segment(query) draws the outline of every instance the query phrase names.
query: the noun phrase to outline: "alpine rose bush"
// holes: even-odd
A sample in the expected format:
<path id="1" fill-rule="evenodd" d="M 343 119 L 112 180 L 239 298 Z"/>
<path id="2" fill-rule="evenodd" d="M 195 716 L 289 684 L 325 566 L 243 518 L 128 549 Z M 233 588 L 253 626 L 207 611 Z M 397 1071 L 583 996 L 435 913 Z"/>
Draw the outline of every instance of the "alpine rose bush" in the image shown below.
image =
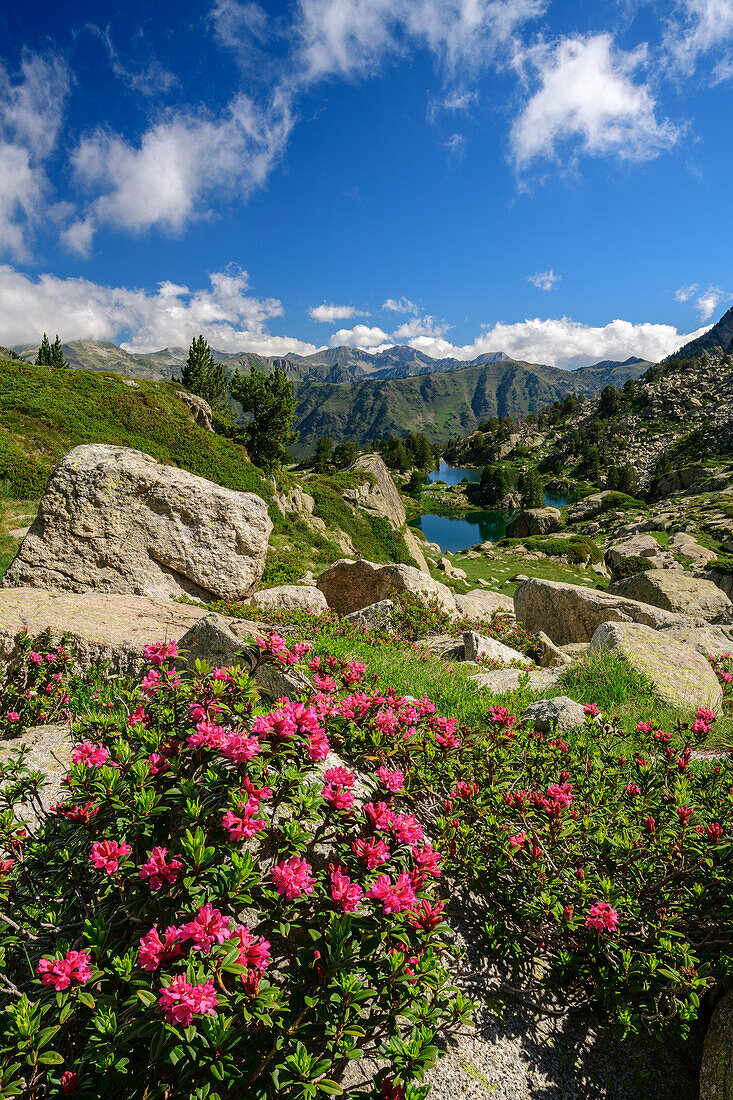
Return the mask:
<path id="1" fill-rule="evenodd" d="M 431 703 L 360 690 L 363 667 L 335 662 L 313 690 L 265 709 L 249 676 L 241 667 L 211 670 L 201 661 L 190 674 L 175 671 L 176 647 L 160 643 L 145 648 L 150 667 L 138 686 L 107 712 L 101 707 L 78 720 L 65 798 L 35 825 L 19 826 L 13 815 L 36 789 L 37 779 L 23 772 L 21 751 L 14 764 L 0 764 L 0 1096 L 36 1100 L 48 1096 L 226 1100 L 236 1097 L 297 1099 L 342 1094 L 374 1100 L 390 1095 L 419 1100 L 429 1091 L 419 1083 L 437 1055 L 436 1032 L 448 1033 L 467 1018 L 469 1003 L 449 983 L 450 945 L 439 896 L 442 854 L 399 800 L 403 778 L 384 752 L 361 779 L 366 795 L 355 797 L 356 774 L 334 755 L 332 766 L 322 764 L 354 724 L 391 726 L 399 744 L 422 743 L 442 761 L 457 753 L 455 723 L 436 715 Z M 276 634 L 261 643 L 260 661 L 302 664 L 309 646 L 290 647 Z M 374 1055 L 371 1081 L 349 1073 L 353 1061 Z"/>
<path id="2" fill-rule="evenodd" d="M 0 740 L 19 738 L 28 726 L 53 722 L 66 717 L 69 702 L 72 658 L 64 637 L 53 643 L 50 631 L 45 631 L 34 638 L 22 633 L 18 641 L 20 652 L 5 668 L 0 668 Z"/>

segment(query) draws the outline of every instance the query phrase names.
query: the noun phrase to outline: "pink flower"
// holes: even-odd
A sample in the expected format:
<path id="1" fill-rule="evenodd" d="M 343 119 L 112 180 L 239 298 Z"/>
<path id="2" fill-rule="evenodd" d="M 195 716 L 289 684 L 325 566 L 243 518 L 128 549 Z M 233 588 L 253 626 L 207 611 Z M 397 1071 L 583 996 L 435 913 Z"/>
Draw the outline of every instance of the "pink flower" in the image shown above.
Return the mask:
<path id="1" fill-rule="evenodd" d="M 498 726 L 509 729 L 513 726 L 516 720 L 515 716 L 512 716 L 507 707 L 491 706 L 488 709 L 488 713 L 491 719 L 492 723 Z"/>
<path id="2" fill-rule="evenodd" d="M 248 970 L 254 970 L 262 975 L 271 961 L 270 942 L 260 936 L 255 939 L 248 926 L 239 925 L 234 931 L 234 938 L 238 940 L 240 947 L 239 964 L 247 967 Z"/>
<path id="3" fill-rule="evenodd" d="M 335 680 L 331 677 L 327 675 L 321 675 L 316 672 L 313 676 L 313 683 L 317 690 L 331 694 L 336 693 L 338 686 Z"/>
<path id="4" fill-rule="evenodd" d="M 13 711 L 9 711 L 7 715 L 8 721 L 12 722 L 16 722 L 20 720 L 20 713 Z"/>
<path id="5" fill-rule="evenodd" d="M 694 811 L 691 807 L 681 806 L 677 808 L 678 815 L 680 822 L 684 827 L 687 823 L 693 815 Z"/>
<path id="6" fill-rule="evenodd" d="M 365 815 L 368 821 L 376 831 L 387 831 L 391 827 L 394 817 L 394 813 L 389 805 L 382 801 L 375 803 L 369 802 L 364 804 L 364 809 Z"/>
<path id="7" fill-rule="evenodd" d="M 424 839 L 424 832 L 421 825 L 413 815 L 400 813 L 393 815 L 390 827 L 400 844 L 415 845 L 421 843 Z"/>
<path id="8" fill-rule="evenodd" d="M 343 767 L 333 767 L 323 771 L 324 778 L 328 783 L 345 787 L 353 787 L 355 781 L 355 777 L 354 773 Z"/>
<path id="9" fill-rule="evenodd" d="M 35 972 L 41 976 L 42 984 L 46 986 L 53 986 L 56 991 L 62 991 L 68 988 L 73 984 L 82 985 L 92 977 L 89 951 L 83 951 L 69 950 L 63 958 L 55 958 L 41 957 Z"/>
<path id="10" fill-rule="evenodd" d="M 102 744 L 94 744 L 88 741 L 84 741 L 74 748 L 71 755 L 72 763 L 77 764 L 84 763 L 89 766 L 94 767 L 102 767 L 109 757 L 109 752 Z"/>
<path id="11" fill-rule="evenodd" d="M 308 735 L 307 739 L 309 744 L 308 755 L 309 760 L 314 761 L 321 761 L 326 759 L 330 752 L 330 748 L 329 743 L 324 733 L 321 731 L 318 733 Z"/>
<path id="12" fill-rule="evenodd" d="M 600 709 L 595 703 L 591 703 L 584 706 L 583 710 L 586 716 L 590 718 L 594 718 L 600 716 Z"/>
<path id="13" fill-rule="evenodd" d="M 284 897 L 289 902 L 294 900 L 304 893 L 310 895 L 314 889 L 314 883 L 311 873 L 312 867 L 301 857 L 294 856 L 274 866 L 271 870 L 271 877 L 278 893 Z"/>
<path id="14" fill-rule="evenodd" d="M 642 733 L 648 733 L 652 731 L 653 727 L 652 722 L 639 722 L 636 728 L 636 731 Z"/>
<path id="15" fill-rule="evenodd" d="M 601 901 L 591 906 L 586 917 L 585 924 L 587 928 L 597 932 L 610 931 L 614 931 L 619 925 L 618 912 L 610 906 L 609 902 Z"/>
<path id="16" fill-rule="evenodd" d="M 357 856 L 366 866 L 370 870 L 387 861 L 390 856 L 390 850 L 388 846 L 385 842 L 374 837 L 367 840 L 357 839 L 352 842 L 352 849 Z"/>
<path id="17" fill-rule="evenodd" d="M 245 763 L 261 752 L 261 746 L 257 737 L 247 735 L 236 732 L 231 732 L 222 737 L 219 747 L 221 754 L 237 763 Z"/>
<path id="18" fill-rule="evenodd" d="M 164 882 L 170 885 L 175 883 L 180 872 L 183 868 L 183 863 L 177 859 L 166 862 L 168 848 L 157 846 L 152 849 L 149 859 L 140 867 L 139 876 L 142 880 L 147 879 L 151 890 L 156 891 L 160 890 Z"/>
<path id="19" fill-rule="evenodd" d="M 352 790 L 336 784 L 328 783 L 324 785 L 322 793 L 324 798 L 333 808 L 338 810 L 349 811 L 353 808 L 354 802 L 354 795 Z"/>
<path id="20" fill-rule="evenodd" d="M 329 868 L 331 884 L 331 895 L 336 908 L 343 912 L 353 912 L 357 910 L 363 896 L 363 891 L 361 887 L 347 876 L 340 867 L 330 864 Z"/>
<path id="21" fill-rule="evenodd" d="M 200 985 L 191 985 L 183 975 L 177 975 L 168 986 L 160 988 L 159 1004 L 169 1022 L 181 1024 L 186 1027 L 191 1024 L 194 1014 L 215 1015 L 218 1002 L 212 979 Z"/>
<path id="22" fill-rule="evenodd" d="M 208 955 L 214 942 L 220 944 L 232 935 L 229 926 L 229 918 L 223 915 L 208 902 L 199 909 L 194 919 L 180 929 L 183 938 L 193 940 L 196 951 L 200 950 L 203 954 Z"/>
<path id="23" fill-rule="evenodd" d="M 231 673 L 231 669 L 226 667 L 220 667 L 214 669 L 212 673 L 212 678 L 220 682 L 233 682 L 233 678 Z"/>
<path id="24" fill-rule="evenodd" d="M 91 861 L 95 868 L 103 870 L 108 874 L 114 874 L 118 869 L 119 861 L 125 856 L 131 853 L 132 849 L 126 842 L 119 843 L 115 841 L 106 840 L 93 843 L 91 847 Z"/>
<path id="25" fill-rule="evenodd" d="M 704 831 L 708 841 L 712 843 L 716 843 L 721 839 L 724 834 L 724 831 L 718 822 L 714 822 L 704 828 Z"/>
<path id="26" fill-rule="evenodd" d="M 42 657 L 40 653 L 34 651 L 29 654 L 29 658 L 32 663 L 36 665 L 42 664 Z"/>
<path id="27" fill-rule="evenodd" d="M 513 847 L 518 848 L 523 846 L 526 840 L 526 834 L 523 830 L 517 834 L 509 838 L 509 842 Z"/>
<path id="28" fill-rule="evenodd" d="M 413 909 L 418 901 L 408 874 L 401 873 L 393 885 L 388 875 L 380 875 L 367 893 L 367 897 L 382 904 L 383 913 L 387 915 Z"/>
<path id="29" fill-rule="evenodd" d="M 152 665 L 157 666 L 161 666 L 169 659 L 177 657 L 179 653 L 177 646 L 174 642 L 158 642 L 160 643 L 149 644 L 144 647 L 144 652 L 146 660 Z"/>
<path id="30" fill-rule="evenodd" d="M 78 1073 L 68 1070 L 61 1075 L 61 1086 L 64 1097 L 72 1097 L 76 1094 L 78 1086 Z"/>
<path id="31" fill-rule="evenodd" d="M 382 765 L 377 771 L 376 774 L 387 790 L 396 793 L 403 789 L 404 785 L 404 774 L 400 769 L 391 770 Z"/>
<path id="32" fill-rule="evenodd" d="M 141 704 L 136 708 L 132 712 L 128 719 L 128 725 L 133 726 L 137 724 L 141 724 L 144 726 L 148 726 L 148 718 L 146 713 L 145 706 Z"/>
<path id="33" fill-rule="evenodd" d="M 427 843 L 421 848 L 413 847 L 412 852 L 415 862 L 416 868 L 422 877 L 429 876 L 436 878 L 440 877 L 439 865 L 442 860 L 442 853 L 433 848 L 431 844 Z"/>
<path id="34" fill-rule="evenodd" d="M 166 771 L 170 768 L 170 763 L 165 757 L 155 751 L 149 755 L 148 760 L 150 767 L 150 771 L 153 776 Z"/>
<path id="35" fill-rule="evenodd" d="M 637 783 L 629 782 L 625 788 L 625 793 L 630 796 L 636 796 L 641 794 L 641 789 Z"/>
<path id="36" fill-rule="evenodd" d="M 223 817 L 223 825 L 229 832 L 230 840 L 237 841 L 250 838 L 265 828 L 265 821 L 254 816 L 259 811 L 259 801 L 250 798 L 242 809 L 241 815 L 237 815 L 231 810 L 227 810 Z"/>
<path id="37" fill-rule="evenodd" d="M 355 661 L 350 662 L 342 674 L 342 678 L 345 684 L 352 686 L 363 679 L 366 671 L 366 666 Z"/>
<path id="38" fill-rule="evenodd" d="M 442 914 L 444 907 L 443 901 L 439 901 L 434 904 L 430 902 L 426 899 L 422 899 L 410 915 L 408 919 L 412 927 L 427 932 L 431 931 L 443 922 Z"/>
<path id="39" fill-rule="evenodd" d="M 180 944 L 182 930 L 174 926 L 169 926 L 165 931 L 165 940 L 161 940 L 156 928 L 151 929 L 145 936 L 140 938 L 140 946 L 138 950 L 138 961 L 140 966 L 147 971 L 154 971 L 163 963 L 171 961 L 182 956 L 184 952 Z"/>
<path id="40" fill-rule="evenodd" d="M 152 668 L 140 682 L 140 690 L 150 698 L 162 687 L 162 680 L 160 672 L 156 668 Z"/>

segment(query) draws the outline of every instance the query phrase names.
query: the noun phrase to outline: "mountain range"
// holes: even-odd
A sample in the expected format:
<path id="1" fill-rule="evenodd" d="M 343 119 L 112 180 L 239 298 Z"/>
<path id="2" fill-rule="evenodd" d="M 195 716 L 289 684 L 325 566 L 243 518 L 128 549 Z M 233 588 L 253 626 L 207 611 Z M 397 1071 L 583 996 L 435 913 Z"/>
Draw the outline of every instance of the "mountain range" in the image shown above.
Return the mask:
<path id="1" fill-rule="evenodd" d="M 520 416 L 533 412 L 571 392 L 597 395 L 607 384 L 622 385 L 627 379 L 640 377 L 651 363 L 634 357 L 623 362 L 605 361 L 572 371 L 514 360 L 501 351 L 482 354 L 470 362 L 449 358 L 435 359 L 412 347 L 398 345 L 375 354 L 348 347 L 327 348 L 306 356 L 265 357 L 250 353 L 233 354 L 214 349 L 213 354 L 231 375 L 235 370 L 248 371 L 253 365 L 268 372 L 279 365 L 291 379 L 298 402 L 297 426 L 301 435 L 295 453 L 306 453 L 320 436 L 327 433 L 335 442 L 349 438 L 361 443 L 389 435 L 420 431 L 435 441 L 444 441 L 452 436 L 472 432 L 483 420 L 500 415 Z M 62 346 L 71 367 L 99 371 L 110 371 L 134 378 L 169 380 L 179 376 L 188 349 L 173 347 L 149 353 L 133 353 L 106 341 L 74 341 Z M 12 348 L 15 356 L 33 362 L 38 348 L 28 345 Z"/>

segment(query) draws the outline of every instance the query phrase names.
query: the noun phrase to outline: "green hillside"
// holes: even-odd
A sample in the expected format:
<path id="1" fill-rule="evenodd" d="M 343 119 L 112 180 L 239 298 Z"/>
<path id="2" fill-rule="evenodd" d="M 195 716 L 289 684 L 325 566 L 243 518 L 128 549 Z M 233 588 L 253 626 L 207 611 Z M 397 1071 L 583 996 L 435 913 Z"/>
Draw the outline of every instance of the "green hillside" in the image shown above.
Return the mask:
<path id="1" fill-rule="evenodd" d="M 271 502 L 273 490 L 237 445 L 194 424 L 187 406 L 176 397 L 177 384 L 142 380 L 130 386 L 116 374 L 85 370 L 55 371 L 18 361 L 1 360 L 0 365 L 0 477 L 7 495 L 19 499 L 39 497 L 53 468 L 64 454 L 76 445 L 96 442 L 124 446 L 146 452 L 159 460 L 190 471 L 232 489 L 255 492 Z"/>
<path id="2" fill-rule="evenodd" d="M 361 443 L 391 435 L 402 435 L 412 431 L 422 432 L 431 440 L 444 441 L 453 436 L 471 433 L 486 419 L 499 415 L 522 416 L 536 411 L 569 393 L 582 391 L 589 395 L 598 394 L 608 384 L 622 384 L 627 378 L 640 376 L 650 364 L 640 360 L 596 365 L 574 371 L 567 371 L 552 367 L 503 360 L 495 363 L 472 365 L 459 369 L 395 379 L 366 379 L 344 384 L 328 384 L 313 382 L 294 382 L 298 404 L 297 423 L 300 433 L 298 451 L 308 451 L 322 434 L 328 434 L 334 440 L 349 438 Z"/>

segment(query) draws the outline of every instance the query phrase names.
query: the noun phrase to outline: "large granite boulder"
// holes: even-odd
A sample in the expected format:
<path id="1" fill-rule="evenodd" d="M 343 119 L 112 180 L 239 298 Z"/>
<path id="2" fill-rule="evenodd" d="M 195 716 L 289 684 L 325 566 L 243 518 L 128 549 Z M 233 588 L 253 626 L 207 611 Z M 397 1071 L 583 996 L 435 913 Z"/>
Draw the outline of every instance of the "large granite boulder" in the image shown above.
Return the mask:
<path id="1" fill-rule="evenodd" d="M 257 592 L 248 601 L 258 607 L 269 610 L 304 611 L 319 615 L 328 608 L 327 600 L 319 588 L 313 585 L 284 585 L 268 589 L 264 589 Z"/>
<path id="2" fill-rule="evenodd" d="M 624 540 L 613 545 L 606 551 L 605 558 L 606 564 L 612 569 L 616 567 L 629 558 L 641 557 L 658 560 L 662 552 L 660 544 L 649 534 L 637 533 Z"/>
<path id="3" fill-rule="evenodd" d="M 722 705 L 722 690 L 708 661 L 698 652 L 670 638 L 665 632 L 657 631 L 639 623 L 617 622 L 605 622 L 598 627 L 591 640 L 589 654 L 608 652 L 618 653 L 637 671 L 646 676 L 661 699 L 678 710 L 692 712 L 704 705 L 717 711 Z"/>
<path id="4" fill-rule="evenodd" d="M 642 572 L 614 582 L 609 588 L 610 592 L 679 614 L 710 620 L 733 609 L 730 598 L 711 581 L 696 577 L 681 570 L 653 570 Z"/>
<path id="5" fill-rule="evenodd" d="M 552 507 L 525 509 L 508 524 L 505 534 L 507 538 L 524 538 L 539 535 L 545 535 L 562 530 L 562 521 L 559 509 Z"/>
<path id="6" fill-rule="evenodd" d="M 413 567 L 400 564 L 379 565 L 363 559 L 339 559 L 318 577 L 317 585 L 324 594 L 329 606 L 340 614 L 346 615 L 404 592 L 411 592 L 426 603 L 432 600 L 436 601 L 440 608 L 453 618 L 457 617 L 456 604 L 450 589 Z"/>
<path id="7" fill-rule="evenodd" d="M 535 669 L 527 670 L 511 668 L 480 672 L 469 677 L 470 681 L 480 688 L 488 691 L 495 695 L 501 695 L 518 690 L 520 686 L 520 680 L 526 680 L 529 690 L 536 692 L 542 692 L 551 690 L 560 678 L 561 672 L 557 670 L 545 669 Z"/>
<path id="8" fill-rule="evenodd" d="M 229 490 L 185 471 L 158 463 L 146 454 L 122 447 L 94 444 L 73 448 L 53 472 L 36 518 L 3 580 L 3 587 L 27 586 L 83 592 L 89 590 L 123 593 L 160 598 L 187 595 L 207 600 L 218 598 L 240 600 L 252 594 L 262 574 L 272 525 L 265 502 L 254 494 Z"/>
<path id="9" fill-rule="evenodd" d="M 711 562 L 715 561 L 717 557 L 716 552 L 701 545 L 691 533 L 679 531 L 673 534 L 669 541 L 670 549 L 689 559 L 693 567 L 704 568 Z"/>
<path id="10" fill-rule="evenodd" d="M 514 603 L 511 596 L 490 590 L 473 589 L 463 594 L 456 594 L 454 598 L 459 612 L 464 616 L 471 619 L 490 619 L 497 612 L 514 615 Z"/>
<path id="11" fill-rule="evenodd" d="M 565 515 L 567 524 L 581 523 L 594 518 L 602 514 L 609 507 L 608 497 L 614 495 L 612 490 L 605 490 L 598 493 L 591 494 L 567 508 Z"/>
<path id="12" fill-rule="evenodd" d="M 209 403 L 199 395 L 185 391 L 176 391 L 176 395 L 190 410 L 194 423 L 205 430 L 214 431 L 213 418 L 213 411 Z"/>
<path id="13" fill-rule="evenodd" d="M 521 716 L 522 723 L 531 723 L 536 730 L 549 733 L 555 732 L 559 733 L 581 728 L 585 725 L 585 713 L 582 705 L 576 701 L 566 696 L 559 696 L 554 698 L 537 700 L 528 707 Z"/>
<path id="14" fill-rule="evenodd" d="M 400 494 L 382 457 L 377 452 L 360 456 L 347 468 L 347 472 L 364 475 L 357 485 L 344 491 L 344 499 L 369 514 L 387 519 L 395 531 L 401 532 L 411 555 L 422 572 L 429 574 L 429 570 L 423 554 L 419 539 L 411 529 L 406 526 L 406 510 Z"/>
<path id="15" fill-rule="evenodd" d="M 733 991 L 729 991 L 721 999 L 714 1012 L 705 1038 L 700 1076 L 700 1100 L 733 1100 Z"/>
<path id="16" fill-rule="evenodd" d="M 486 658 L 508 665 L 518 663 L 527 668 L 534 668 L 534 662 L 519 651 L 494 638 L 486 637 L 474 631 L 464 631 L 463 636 L 463 642 L 465 649 L 465 661 L 478 661 Z"/>
<path id="17" fill-rule="evenodd" d="M 696 650 L 705 656 L 727 653 L 733 651 L 733 631 L 730 626 L 724 628 L 714 625 L 697 626 L 681 624 L 661 627 L 661 631 L 668 637 L 688 647 Z"/>
<path id="18" fill-rule="evenodd" d="M 394 625 L 393 613 L 394 605 L 392 600 L 385 599 L 372 604 L 344 616 L 344 621 L 352 623 L 366 630 L 378 629 L 392 632 Z"/>
<path id="19" fill-rule="evenodd" d="M 545 632 L 557 646 L 563 646 L 577 642 L 589 642 L 599 624 L 607 621 L 636 622 L 655 628 L 667 625 L 679 625 L 680 617 L 647 604 L 603 591 L 565 583 L 533 578 L 525 581 L 517 587 L 514 597 L 516 619 L 532 633 Z"/>
<path id="20" fill-rule="evenodd" d="M 110 662 L 111 671 L 123 675 L 137 675 L 144 667 L 143 647 L 148 643 L 163 640 L 176 641 L 208 613 L 205 607 L 178 603 L 169 599 L 161 601 L 138 596 L 94 592 L 74 593 L 32 588 L 0 589 L 0 662 L 9 661 L 20 652 L 19 637 L 24 631 L 34 637 L 49 626 L 56 637 L 69 633 L 69 644 L 76 657 L 75 669 L 84 670 L 99 662 Z M 248 624 L 254 632 L 265 629 L 259 624 Z"/>

